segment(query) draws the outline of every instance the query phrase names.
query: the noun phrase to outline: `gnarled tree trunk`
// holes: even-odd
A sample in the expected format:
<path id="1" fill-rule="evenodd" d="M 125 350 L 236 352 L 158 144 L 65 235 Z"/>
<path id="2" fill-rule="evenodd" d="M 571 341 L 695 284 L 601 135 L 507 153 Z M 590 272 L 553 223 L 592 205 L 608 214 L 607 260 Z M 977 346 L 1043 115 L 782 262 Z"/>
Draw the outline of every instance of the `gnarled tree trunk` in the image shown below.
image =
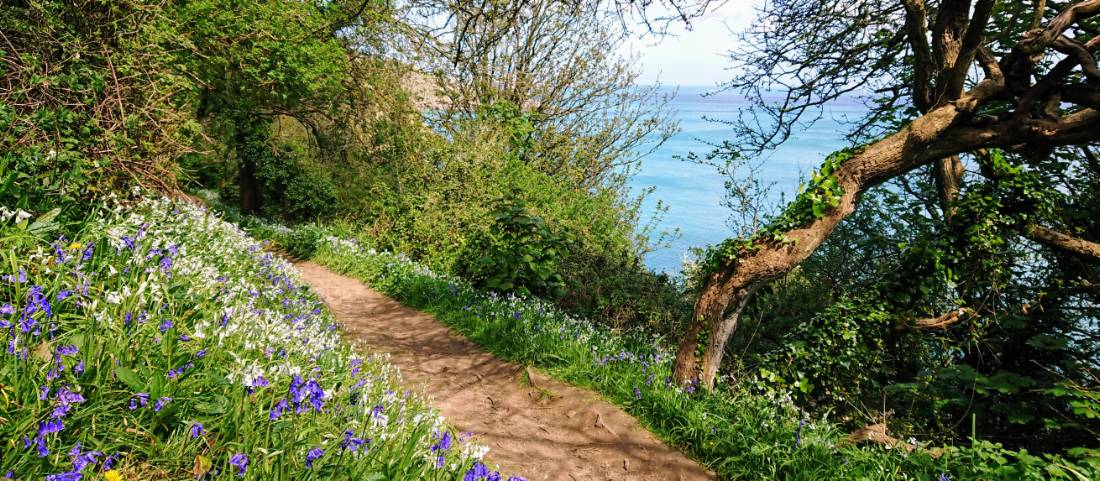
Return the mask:
<path id="1" fill-rule="evenodd" d="M 675 374 L 678 383 L 697 381 L 711 389 L 723 355 L 726 340 L 736 331 L 742 310 L 754 292 L 763 284 L 788 272 L 808 257 L 832 232 L 840 222 L 854 211 L 860 195 L 871 187 L 933 160 L 948 157 L 979 142 L 979 138 L 949 140 L 942 135 L 962 112 L 968 102 L 959 102 L 934 109 L 899 132 L 872 144 L 842 163 L 836 173 L 837 182 L 844 192 L 838 205 L 823 216 L 806 225 L 785 233 L 787 242 L 764 240 L 757 250 L 739 253 L 708 278 L 694 309 L 693 318 L 678 349 Z M 989 84 L 978 95 L 987 95 L 995 89 L 995 85 Z"/>

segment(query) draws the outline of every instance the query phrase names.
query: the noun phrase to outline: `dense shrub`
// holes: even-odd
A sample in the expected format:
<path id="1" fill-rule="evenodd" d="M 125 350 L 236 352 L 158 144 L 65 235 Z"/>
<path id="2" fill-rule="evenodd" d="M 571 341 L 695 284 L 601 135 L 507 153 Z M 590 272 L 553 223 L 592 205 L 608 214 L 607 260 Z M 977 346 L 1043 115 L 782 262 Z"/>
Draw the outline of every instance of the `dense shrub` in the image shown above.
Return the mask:
<path id="1" fill-rule="evenodd" d="M 564 281 L 560 272 L 561 259 L 568 246 L 568 239 L 553 230 L 541 217 L 531 214 L 524 203 L 513 194 L 500 200 L 492 212 L 492 222 L 487 233 L 472 239 L 466 244 L 467 252 L 461 257 L 456 270 L 479 285 L 502 293 L 515 292 L 521 295 L 533 295 L 555 299 L 564 295 Z"/>
<path id="2" fill-rule="evenodd" d="M 197 128 L 188 117 L 169 104 L 183 89 L 183 78 L 173 69 L 157 43 L 175 27 L 171 22 L 153 26 L 147 19 L 163 17 L 163 5 L 156 2 L 118 2 L 6 1 L 0 12 L 0 72 L 0 204 L 40 214 L 58 207 L 78 218 L 91 201 L 113 192 L 128 195 L 131 183 L 164 190 L 175 187 L 175 157 L 186 149 Z"/>

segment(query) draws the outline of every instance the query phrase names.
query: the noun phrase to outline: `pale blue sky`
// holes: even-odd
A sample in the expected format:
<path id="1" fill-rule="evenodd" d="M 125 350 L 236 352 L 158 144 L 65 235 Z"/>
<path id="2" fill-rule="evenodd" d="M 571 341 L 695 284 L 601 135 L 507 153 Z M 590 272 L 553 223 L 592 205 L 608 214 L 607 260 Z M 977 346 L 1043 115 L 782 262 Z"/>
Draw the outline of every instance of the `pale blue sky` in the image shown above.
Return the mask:
<path id="1" fill-rule="evenodd" d="M 670 35 L 661 39 L 650 37 L 630 40 L 624 47 L 624 53 L 634 52 L 638 54 L 642 73 L 638 83 L 651 84 L 658 80 L 664 85 L 711 86 L 729 78 L 727 53 L 734 47 L 734 37 L 730 30 L 738 31 L 751 23 L 755 16 L 755 6 L 760 4 L 762 0 L 731 0 L 693 22 L 693 28 L 689 31 L 681 24 L 673 25 Z"/>

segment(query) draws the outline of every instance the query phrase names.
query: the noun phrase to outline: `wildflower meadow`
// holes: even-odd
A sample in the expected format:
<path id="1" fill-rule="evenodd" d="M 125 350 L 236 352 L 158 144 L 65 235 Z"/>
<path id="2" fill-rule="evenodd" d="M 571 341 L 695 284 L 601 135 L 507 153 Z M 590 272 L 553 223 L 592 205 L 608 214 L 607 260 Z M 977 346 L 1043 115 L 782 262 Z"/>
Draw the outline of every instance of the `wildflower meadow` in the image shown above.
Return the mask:
<path id="1" fill-rule="evenodd" d="M 472 442 L 470 433 L 456 433 L 420 396 L 404 388 L 384 356 L 355 351 L 340 338 L 338 325 L 316 296 L 300 282 L 293 268 L 236 227 L 201 207 L 162 199 L 103 207 L 89 221 L 53 238 L 59 228 L 48 215 L 33 219 L 8 216 L 0 228 L 0 366 L 0 479 L 64 481 L 81 480 L 229 479 L 500 480 L 501 475 L 480 462 L 487 449 Z"/>

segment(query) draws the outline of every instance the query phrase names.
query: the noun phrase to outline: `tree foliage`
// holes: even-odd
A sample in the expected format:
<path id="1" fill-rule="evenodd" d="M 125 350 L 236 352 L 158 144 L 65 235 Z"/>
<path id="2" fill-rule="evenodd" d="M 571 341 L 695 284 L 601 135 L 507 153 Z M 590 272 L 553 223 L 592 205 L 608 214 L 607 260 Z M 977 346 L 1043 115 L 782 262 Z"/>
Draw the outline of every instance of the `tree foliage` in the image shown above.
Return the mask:
<path id="1" fill-rule="evenodd" d="M 788 207 L 751 237 L 729 240 L 710 252 L 696 315 L 701 322 L 684 337 L 680 355 L 682 376 L 713 375 L 722 356 L 726 335 L 738 332 L 728 350 L 739 361 L 730 367 L 739 377 L 765 379 L 764 385 L 793 387 L 807 406 L 834 410 L 854 424 L 887 422 L 904 432 L 956 440 L 977 433 L 1012 445 L 1044 450 L 1096 444 L 1097 425 L 1088 400 L 1096 393 L 1096 292 L 1092 287 L 1099 259 L 1094 221 L 1085 217 L 1096 210 L 1094 149 L 1100 133 L 1094 55 L 1098 42 L 1098 2 L 874 1 L 843 3 L 794 0 L 771 2 L 741 40 L 744 50 L 731 57 L 741 73 L 725 86 L 745 94 L 753 103 L 733 125 L 741 151 L 751 153 L 775 147 L 804 122 L 812 122 L 830 101 L 860 92 L 867 101 L 869 115 L 852 125 L 851 140 L 860 147 L 832 154 Z M 699 332 L 704 333 L 704 349 L 695 350 Z"/>

